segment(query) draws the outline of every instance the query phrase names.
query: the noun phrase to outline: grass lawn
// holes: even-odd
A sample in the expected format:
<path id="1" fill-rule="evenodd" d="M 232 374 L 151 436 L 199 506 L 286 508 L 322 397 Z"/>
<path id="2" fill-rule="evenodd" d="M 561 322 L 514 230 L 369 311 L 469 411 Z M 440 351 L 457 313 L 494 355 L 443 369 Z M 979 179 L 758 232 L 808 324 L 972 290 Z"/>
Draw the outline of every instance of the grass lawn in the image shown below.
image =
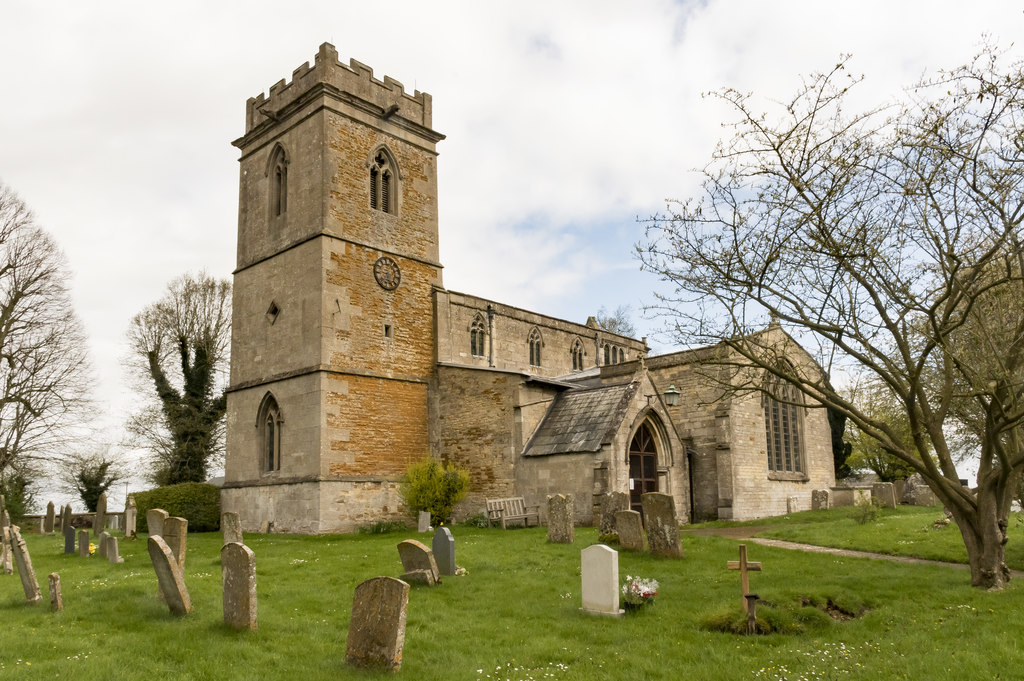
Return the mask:
<path id="1" fill-rule="evenodd" d="M 752 590 L 776 604 L 799 603 L 800 598 L 861 604 L 867 611 L 851 621 L 825 620 L 805 633 L 748 637 L 707 631 L 700 625 L 707 617 L 740 609 L 739 574 L 726 569 L 726 561 L 738 558 L 735 540 L 685 535 L 683 560 L 657 559 L 645 554 L 619 552 L 619 574 L 656 578 L 661 584 L 656 604 L 617 621 L 580 614 L 579 551 L 596 540 L 596 529 L 577 528 L 575 545 L 548 545 L 544 529 L 479 529 L 455 526 L 456 562 L 469 570 L 466 576 L 448 577 L 437 588 L 415 587 L 411 591 L 401 677 L 418 680 L 597 679 L 1007 679 L 1024 677 L 1024 636 L 1019 632 L 1024 590 L 1017 581 L 1000 594 L 971 589 L 967 572 L 946 568 L 833 557 L 748 545 L 750 560 L 763 562 L 764 571 L 751 574 Z M 196 612 L 178 620 L 156 598 L 157 583 L 143 540 L 120 543 L 125 564 L 62 555 L 62 538 L 25 535 L 44 593 L 44 603 L 26 606 L 18 575 L 0 576 L 0 679 L 300 679 L 392 678 L 346 667 L 344 653 L 354 586 L 369 577 L 402 573 L 395 546 L 401 539 L 430 537 L 405 532 L 382 535 L 320 536 L 246 535 L 246 542 L 257 554 L 259 631 L 238 633 L 222 625 L 218 534 L 190 534 L 185 575 Z M 61 574 L 65 611 L 49 613 L 45 583 L 48 572 Z"/>

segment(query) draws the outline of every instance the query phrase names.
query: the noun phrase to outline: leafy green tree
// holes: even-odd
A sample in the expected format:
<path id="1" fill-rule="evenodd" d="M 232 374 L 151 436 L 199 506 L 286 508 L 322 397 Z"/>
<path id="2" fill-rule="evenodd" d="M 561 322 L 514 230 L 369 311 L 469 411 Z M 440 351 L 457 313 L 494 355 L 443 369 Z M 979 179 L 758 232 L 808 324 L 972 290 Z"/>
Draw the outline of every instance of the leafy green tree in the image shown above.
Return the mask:
<path id="1" fill-rule="evenodd" d="M 740 378 L 767 372 L 801 391 L 808 400 L 845 415 L 850 426 L 921 475 L 957 522 L 968 554 L 972 585 L 1001 589 L 1011 577 L 1004 558 L 1010 502 L 1024 466 L 1024 334 L 1018 318 L 991 313 L 1010 300 L 1024 300 L 1024 238 L 1024 65 L 987 46 L 973 61 L 911 87 L 903 103 L 849 115 L 850 95 L 860 79 L 846 76 L 846 63 L 806 79 L 796 94 L 769 113 L 751 95 L 727 89 L 715 95 L 736 113 L 732 138 L 721 142 L 705 171 L 702 189 L 695 199 L 672 204 L 667 215 L 653 217 L 638 251 L 645 268 L 660 275 L 674 287 L 657 305 L 687 345 L 721 343 L 718 371 Z M 908 429 L 878 415 L 830 385 L 826 376 L 781 362 L 797 340 L 830 373 L 883 384 L 907 417 Z M 957 422 L 967 417 L 978 439 L 976 488 L 961 484 L 950 434 Z M 760 333 L 773 318 L 787 333 Z"/>
<path id="2" fill-rule="evenodd" d="M 436 525 L 450 521 L 454 506 L 468 494 L 470 481 L 468 472 L 451 464 L 443 464 L 435 459 L 427 458 L 408 467 L 405 480 L 401 486 L 400 491 L 406 507 L 412 512 L 427 511 L 431 513 L 431 522 Z"/>
<path id="3" fill-rule="evenodd" d="M 149 384 L 148 394 L 156 399 L 156 408 L 151 404 L 132 417 L 127 426 L 135 442 L 149 449 L 156 462 L 154 478 L 160 485 L 205 481 L 210 463 L 222 454 L 223 419 L 226 407 L 225 383 L 230 342 L 231 282 L 200 273 L 184 276 L 170 283 L 164 297 L 135 316 L 131 322 L 128 337 L 137 376 Z"/>
<path id="4" fill-rule="evenodd" d="M 855 424 L 846 430 L 845 439 L 850 448 L 850 455 L 846 462 L 847 466 L 854 471 L 870 470 L 876 474 L 881 481 L 892 482 L 905 479 L 915 472 L 915 468 L 902 460 L 895 454 L 887 451 L 883 442 L 864 433 Z M 909 419 L 905 410 L 892 396 L 884 386 L 874 384 L 850 389 L 850 400 L 861 408 L 866 415 L 875 420 L 887 423 L 904 448 L 910 451 L 914 446 L 914 440 Z"/>

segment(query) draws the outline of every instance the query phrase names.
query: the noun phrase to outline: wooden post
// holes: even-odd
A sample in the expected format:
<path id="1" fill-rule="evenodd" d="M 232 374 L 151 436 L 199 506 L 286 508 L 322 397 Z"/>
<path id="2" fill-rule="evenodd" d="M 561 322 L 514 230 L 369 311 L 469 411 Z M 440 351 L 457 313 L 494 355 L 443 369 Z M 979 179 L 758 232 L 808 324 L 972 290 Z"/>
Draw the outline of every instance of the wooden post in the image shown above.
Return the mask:
<path id="1" fill-rule="evenodd" d="M 745 594 L 747 616 L 747 634 L 752 635 L 757 633 L 756 615 L 755 613 L 758 596 L 757 594 Z"/>
<path id="2" fill-rule="evenodd" d="M 748 571 L 762 571 L 762 566 L 761 562 L 748 562 L 747 557 L 745 544 L 739 544 L 739 561 L 728 561 L 727 566 L 729 570 L 739 570 L 741 578 L 741 607 L 747 612 L 748 601 L 746 597 L 749 592 L 749 578 Z"/>

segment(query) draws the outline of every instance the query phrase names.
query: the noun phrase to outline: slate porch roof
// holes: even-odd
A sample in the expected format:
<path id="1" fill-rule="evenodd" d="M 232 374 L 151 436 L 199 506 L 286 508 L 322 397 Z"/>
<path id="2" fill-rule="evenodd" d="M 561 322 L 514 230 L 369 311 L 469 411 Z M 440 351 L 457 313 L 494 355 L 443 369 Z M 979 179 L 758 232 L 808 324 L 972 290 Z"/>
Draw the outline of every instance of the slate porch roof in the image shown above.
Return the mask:
<path id="1" fill-rule="evenodd" d="M 611 442 L 620 426 L 630 402 L 639 388 L 639 381 L 593 388 L 567 390 L 557 395 L 542 422 L 526 447 L 523 456 L 541 456 L 554 454 L 599 451 L 602 445 Z"/>

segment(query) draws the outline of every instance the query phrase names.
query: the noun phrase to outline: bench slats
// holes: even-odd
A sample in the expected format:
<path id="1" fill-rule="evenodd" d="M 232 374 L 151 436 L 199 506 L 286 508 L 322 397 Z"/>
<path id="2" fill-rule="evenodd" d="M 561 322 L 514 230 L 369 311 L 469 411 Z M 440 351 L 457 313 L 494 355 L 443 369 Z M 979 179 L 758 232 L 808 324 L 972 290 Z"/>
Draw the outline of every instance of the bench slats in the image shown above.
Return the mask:
<path id="1" fill-rule="evenodd" d="M 515 497 L 511 498 L 486 500 L 486 508 L 489 525 L 500 522 L 503 529 L 506 529 L 507 522 L 511 520 L 522 520 L 525 526 L 529 527 L 529 519 L 533 518 L 536 524 L 539 525 L 539 507 L 535 506 L 528 507 L 535 510 L 528 510 L 523 497 Z"/>

